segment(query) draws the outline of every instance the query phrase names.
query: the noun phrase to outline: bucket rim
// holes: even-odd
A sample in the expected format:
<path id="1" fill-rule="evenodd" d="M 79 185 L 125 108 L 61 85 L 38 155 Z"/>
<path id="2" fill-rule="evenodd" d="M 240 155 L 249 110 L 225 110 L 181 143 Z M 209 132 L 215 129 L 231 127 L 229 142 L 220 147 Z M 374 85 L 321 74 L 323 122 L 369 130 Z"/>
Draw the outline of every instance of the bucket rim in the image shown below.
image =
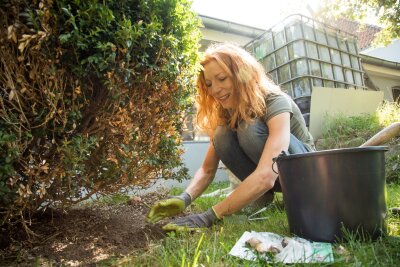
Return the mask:
<path id="1" fill-rule="evenodd" d="M 337 154 L 358 152 L 375 151 L 384 151 L 384 152 L 389 150 L 388 146 L 366 146 L 364 147 L 340 148 L 336 149 L 332 149 L 324 150 L 309 152 L 298 154 L 290 154 L 288 155 L 282 154 L 277 157 L 276 160 L 278 162 L 282 160 L 298 158 L 303 158 L 316 156 L 327 155 Z"/>

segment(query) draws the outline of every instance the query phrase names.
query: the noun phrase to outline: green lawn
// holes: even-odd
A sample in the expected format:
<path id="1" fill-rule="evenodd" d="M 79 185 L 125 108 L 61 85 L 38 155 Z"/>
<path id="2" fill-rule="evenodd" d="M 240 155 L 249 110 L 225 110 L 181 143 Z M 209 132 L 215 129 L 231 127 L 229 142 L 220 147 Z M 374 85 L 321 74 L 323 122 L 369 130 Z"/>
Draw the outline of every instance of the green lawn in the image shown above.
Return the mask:
<path id="1" fill-rule="evenodd" d="M 279 195 L 274 202 L 274 208 L 264 212 L 263 216 L 267 216 L 267 220 L 249 222 L 246 217 L 254 211 L 248 209 L 237 215 L 226 217 L 223 222 L 203 232 L 180 234 L 171 233 L 163 240 L 151 243 L 147 251 L 135 251 L 130 256 L 110 262 L 104 262 L 104 265 L 147 266 L 268 266 L 267 262 L 248 262 L 228 255 L 230 250 L 245 231 L 272 232 L 286 236 L 290 235 L 288 224 L 282 201 L 282 195 Z M 361 242 L 356 240 L 354 236 L 347 234 L 348 242 L 340 244 L 333 244 L 334 257 L 335 261 L 333 266 L 400 266 L 400 218 L 391 214 L 390 207 L 400 207 L 400 179 L 399 156 L 397 152 L 386 158 L 386 180 L 391 184 L 387 186 L 387 206 L 389 211 L 387 220 L 388 230 L 388 235 L 373 242 L 369 241 Z M 358 146 L 377 132 L 392 123 L 400 121 L 400 106 L 395 103 L 384 102 L 374 114 L 349 117 L 338 116 L 327 118 L 328 124 L 323 137 L 324 143 L 319 143 L 319 150 L 324 149 Z M 191 205 L 192 212 L 202 212 L 221 199 L 215 198 L 199 198 Z M 228 183 L 211 184 L 206 192 L 211 192 L 218 188 L 228 187 Z M 399 139 L 395 138 L 386 145 L 398 144 Z M 181 189 L 173 189 L 171 195 L 179 193 Z M 315 266 L 325 266 L 322 264 L 315 264 Z M 355 144 L 353 140 L 358 140 L 359 143 Z"/>
<path id="2" fill-rule="evenodd" d="M 249 222 L 246 217 L 255 210 L 248 209 L 236 215 L 226 217 L 222 223 L 202 232 L 177 234 L 172 232 L 163 240 L 151 243 L 147 251 L 135 251 L 129 256 L 104 262 L 100 265 L 108 266 L 113 264 L 125 266 L 271 266 L 262 261 L 256 262 L 245 261 L 227 254 L 245 231 L 272 232 L 286 236 L 290 235 L 286 215 L 283 209 L 282 196 L 278 195 L 274 202 L 275 206 L 261 215 L 268 216 L 266 220 Z M 361 242 L 355 240 L 353 235 L 348 236 L 348 242 L 339 244 L 333 244 L 335 263 L 328 266 L 397 266 L 400 261 L 400 218 L 393 215 L 389 212 L 388 223 L 388 236 L 383 237 L 378 240 Z M 400 185 L 388 185 L 387 204 L 388 208 L 395 207 L 400 207 Z M 191 207 L 193 213 L 205 210 L 211 205 L 220 200 L 216 198 L 198 198 Z M 212 184 L 208 191 L 226 187 L 228 183 Z M 315 264 L 315 266 L 324 266 L 327 264 Z M 284 266 L 278 263 L 272 266 Z M 344 247 L 340 252 L 338 246 Z M 174 189 L 174 194 L 180 189 Z M 302 266 L 302 264 L 297 264 L 296 266 Z"/>

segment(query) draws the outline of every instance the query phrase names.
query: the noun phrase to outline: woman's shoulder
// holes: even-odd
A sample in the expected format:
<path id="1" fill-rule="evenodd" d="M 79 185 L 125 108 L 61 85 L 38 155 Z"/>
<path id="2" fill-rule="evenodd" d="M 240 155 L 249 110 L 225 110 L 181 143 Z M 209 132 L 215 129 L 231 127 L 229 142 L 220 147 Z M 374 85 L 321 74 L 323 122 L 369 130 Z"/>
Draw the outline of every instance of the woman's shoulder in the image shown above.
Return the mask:
<path id="1" fill-rule="evenodd" d="M 277 92 L 270 92 L 270 93 L 266 95 L 266 102 L 268 106 L 268 103 L 277 102 L 282 102 L 291 103 L 291 97 L 287 94 L 285 92 L 279 91 Z"/>
<path id="2" fill-rule="evenodd" d="M 281 113 L 286 112 L 293 113 L 293 107 L 292 102 L 290 96 L 289 96 L 283 92 L 275 92 L 268 95 L 267 94 L 266 101 L 266 110 L 265 119 L 267 122 L 271 118 Z"/>

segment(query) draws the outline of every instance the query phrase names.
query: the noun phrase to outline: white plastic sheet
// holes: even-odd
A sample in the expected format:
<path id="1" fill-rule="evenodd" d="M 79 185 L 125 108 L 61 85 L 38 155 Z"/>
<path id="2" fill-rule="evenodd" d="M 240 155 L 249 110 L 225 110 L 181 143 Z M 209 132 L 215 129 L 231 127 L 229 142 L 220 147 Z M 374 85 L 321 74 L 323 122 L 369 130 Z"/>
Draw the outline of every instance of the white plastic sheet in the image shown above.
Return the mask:
<path id="1" fill-rule="evenodd" d="M 315 263 L 322 262 L 326 263 L 333 262 L 333 255 L 331 243 L 311 242 L 305 239 L 299 238 L 298 237 L 290 238 L 288 243 L 284 248 L 282 245 L 282 241 L 284 237 L 274 233 L 266 232 L 248 232 L 246 231 L 233 247 L 229 253 L 230 255 L 253 261 L 260 260 L 272 261 L 286 263 Z M 266 254 L 262 255 L 257 255 L 254 249 L 250 248 L 245 242 L 251 238 L 257 238 L 264 246 L 268 248 L 271 246 L 280 249 L 280 252 L 273 257 L 273 259 Z"/>

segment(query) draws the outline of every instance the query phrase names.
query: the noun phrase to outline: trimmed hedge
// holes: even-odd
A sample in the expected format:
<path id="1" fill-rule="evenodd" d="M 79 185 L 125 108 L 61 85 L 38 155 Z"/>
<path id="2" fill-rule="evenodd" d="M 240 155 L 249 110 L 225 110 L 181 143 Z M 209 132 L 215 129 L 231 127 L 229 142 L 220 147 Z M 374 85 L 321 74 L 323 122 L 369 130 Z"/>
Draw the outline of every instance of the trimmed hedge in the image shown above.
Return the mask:
<path id="1" fill-rule="evenodd" d="M 0 225 L 22 217 L 28 212 L 44 208 L 50 205 L 58 207 L 74 204 L 96 193 L 108 194 L 130 186 L 145 186 L 160 177 L 179 179 L 184 177 L 187 173 L 181 161 L 180 135 L 184 113 L 192 104 L 191 97 L 194 92 L 194 78 L 198 69 L 199 20 L 191 10 L 191 3 L 186 0 L 109 0 L 105 1 L 85 0 L 70 0 L 15 1 L 11 0 L 0 3 L 1 38 L 0 42 L 0 210 L 2 217 Z"/>

